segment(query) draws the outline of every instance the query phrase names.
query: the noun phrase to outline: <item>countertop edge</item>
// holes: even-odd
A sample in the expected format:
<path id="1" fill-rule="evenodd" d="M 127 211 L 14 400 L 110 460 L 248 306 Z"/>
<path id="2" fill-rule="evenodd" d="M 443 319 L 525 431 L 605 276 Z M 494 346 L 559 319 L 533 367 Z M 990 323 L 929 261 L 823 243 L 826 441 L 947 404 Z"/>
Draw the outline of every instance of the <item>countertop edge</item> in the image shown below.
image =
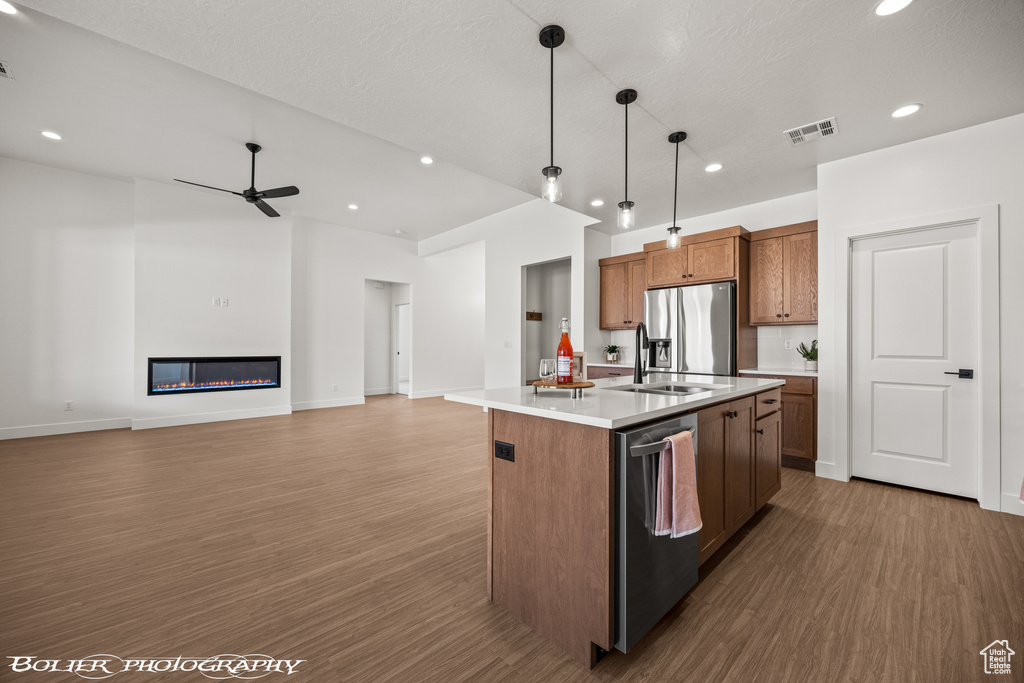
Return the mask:
<path id="1" fill-rule="evenodd" d="M 699 398 L 690 397 L 677 403 L 627 416 L 615 418 L 606 418 L 590 415 L 583 415 L 547 408 L 518 404 L 487 398 L 483 395 L 486 391 L 461 394 L 455 393 L 443 395 L 445 400 L 492 409 L 499 410 L 613 430 L 673 415 L 691 412 L 712 405 L 730 401 L 765 391 L 785 384 L 784 380 L 762 379 L 757 386 L 740 389 L 735 388 L 711 390 L 710 395 Z M 585 395 L 605 390 L 599 387 L 584 390 Z M 521 395 L 532 395 L 532 388 L 521 387 Z M 566 401 L 574 400 L 566 397 Z"/>
<path id="2" fill-rule="evenodd" d="M 795 369 L 775 368 L 750 368 L 748 369 L 742 369 L 738 371 L 739 375 L 759 375 L 788 376 L 818 378 L 818 372 Z"/>

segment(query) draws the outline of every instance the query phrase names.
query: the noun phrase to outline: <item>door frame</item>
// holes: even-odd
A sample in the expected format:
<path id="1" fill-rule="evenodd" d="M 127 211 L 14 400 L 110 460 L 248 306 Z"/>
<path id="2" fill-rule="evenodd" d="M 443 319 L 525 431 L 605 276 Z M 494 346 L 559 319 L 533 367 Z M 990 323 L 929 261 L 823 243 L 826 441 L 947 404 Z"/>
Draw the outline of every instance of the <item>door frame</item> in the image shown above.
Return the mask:
<path id="1" fill-rule="evenodd" d="M 392 328 L 391 341 L 392 361 L 391 365 L 392 375 L 392 394 L 399 394 L 399 387 L 400 383 L 399 372 L 399 359 L 398 357 L 400 349 L 399 328 L 399 310 L 401 306 L 411 306 L 411 302 L 403 302 L 405 303 L 392 304 Z M 409 393 L 404 396 L 411 398 L 412 374 L 412 359 L 410 356 L 409 361 Z M 410 307 L 409 325 L 411 329 L 411 309 Z M 406 330 L 406 334 L 411 334 L 411 330 Z"/>
<path id="2" fill-rule="evenodd" d="M 973 223 L 978 227 L 979 318 L 978 361 L 978 407 L 979 443 L 978 502 L 983 509 L 1000 510 L 1000 465 L 1001 451 L 1000 432 L 999 247 L 999 205 L 985 205 L 921 216 L 913 216 L 838 230 L 834 234 L 835 274 L 835 429 L 832 435 L 835 456 L 834 472 L 825 472 L 828 463 L 819 463 L 818 475 L 849 481 L 852 468 L 852 355 L 852 250 L 854 242 L 866 239 Z M 828 439 L 829 429 L 819 429 L 819 440 Z"/>

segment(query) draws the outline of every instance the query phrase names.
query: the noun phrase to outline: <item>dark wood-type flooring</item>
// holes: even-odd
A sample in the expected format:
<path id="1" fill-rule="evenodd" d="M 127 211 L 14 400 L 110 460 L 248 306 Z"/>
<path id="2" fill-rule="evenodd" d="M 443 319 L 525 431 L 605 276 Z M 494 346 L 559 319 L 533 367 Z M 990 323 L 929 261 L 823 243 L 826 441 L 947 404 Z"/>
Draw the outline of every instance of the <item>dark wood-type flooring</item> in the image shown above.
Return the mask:
<path id="1" fill-rule="evenodd" d="M 364 406 L 302 412 L 289 416 L 132 432 L 121 430 L 0 442 L 0 655 L 68 659 L 106 652 L 125 658 L 259 653 L 306 661 L 291 678 L 275 673 L 259 680 L 320 681 L 983 681 L 981 648 L 1005 638 L 1016 652 L 1011 680 L 1024 680 L 1024 518 L 982 510 L 969 501 L 861 481 L 845 484 L 786 469 L 781 493 L 702 568 L 702 581 L 629 655 L 613 652 L 590 673 L 486 598 L 487 417 L 479 409 L 432 399 L 371 397 Z M 3 658 L 0 681 L 83 681 L 73 674 L 13 673 Z M 114 681 L 206 681 L 199 673 L 123 673 Z"/>

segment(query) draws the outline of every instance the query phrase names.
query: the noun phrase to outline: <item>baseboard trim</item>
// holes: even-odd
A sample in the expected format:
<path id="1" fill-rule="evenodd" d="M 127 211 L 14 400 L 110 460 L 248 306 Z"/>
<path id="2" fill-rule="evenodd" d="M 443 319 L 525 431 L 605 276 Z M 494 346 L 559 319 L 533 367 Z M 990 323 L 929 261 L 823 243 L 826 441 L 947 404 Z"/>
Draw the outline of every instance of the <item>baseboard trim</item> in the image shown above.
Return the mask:
<path id="1" fill-rule="evenodd" d="M 339 399 L 312 401 L 293 403 L 291 407 L 293 411 L 309 410 L 325 408 L 353 406 L 354 405 L 362 405 L 366 402 L 362 397 L 354 398 Z"/>
<path id="2" fill-rule="evenodd" d="M 130 417 L 91 420 L 75 422 L 57 423 L 0 428 L 0 440 L 27 438 L 83 432 L 130 428 L 132 422 Z"/>
<path id="3" fill-rule="evenodd" d="M 292 414 L 292 406 L 285 405 L 264 408 L 196 414 L 176 415 L 164 417 L 131 419 L 131 429 L 136 430 L 225 421 Z"/>
<path id="4" fill-rule="evenodd" d="M 835 464 L 828 462 L 823 462 L 819 460 L 815 462 L 814 473 L 819 477 L 833 479 L 839 481 L 849 481 L 848 479 L 844 479 L 837 476 Z"/>
<path id="5" fill-rule="evenodd" d="M 364 390 L 364 396 L 370 396 L 390 394 L 393 393 L 391 388 L 382 388 L 378 389 L 368 389 Z"/>
<path id="6" fill-rule="evenodd" d="M 1013 514 L 1020 516 L 1024 516 L 1024 503 L 1019 499 L 1018 495 L 1010 493 L 1003 493 L 1001 498 L 1002 502 L 1001 511 L 1006 513 Z"/>
<path id="7" fill-rule="evenodd" d="M 451 388 L 434 391 L 412 392 L 409 394 L 409 398 L 417 399 L 422 398 L 427 398 L 440 397 L 446 394 L 451 393 L 473 391 L 483 390 L 484 386 L 474 386 L 472 387 Z"/>

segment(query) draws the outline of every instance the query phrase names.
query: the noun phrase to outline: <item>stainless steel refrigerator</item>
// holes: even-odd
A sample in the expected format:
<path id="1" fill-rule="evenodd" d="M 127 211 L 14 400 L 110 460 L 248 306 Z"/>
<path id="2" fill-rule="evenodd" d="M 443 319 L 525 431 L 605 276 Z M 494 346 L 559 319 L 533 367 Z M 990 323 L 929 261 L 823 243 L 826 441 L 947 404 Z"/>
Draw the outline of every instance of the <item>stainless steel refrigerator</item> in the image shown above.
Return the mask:
<path id="1" fill-rule="evenodd" d="M 736 376 L 736 282 L 723 282 L 666 289 L 648 290 L 645 294 L 645 324 L 650 342 L 647 363 L 648 371 Z"/>

